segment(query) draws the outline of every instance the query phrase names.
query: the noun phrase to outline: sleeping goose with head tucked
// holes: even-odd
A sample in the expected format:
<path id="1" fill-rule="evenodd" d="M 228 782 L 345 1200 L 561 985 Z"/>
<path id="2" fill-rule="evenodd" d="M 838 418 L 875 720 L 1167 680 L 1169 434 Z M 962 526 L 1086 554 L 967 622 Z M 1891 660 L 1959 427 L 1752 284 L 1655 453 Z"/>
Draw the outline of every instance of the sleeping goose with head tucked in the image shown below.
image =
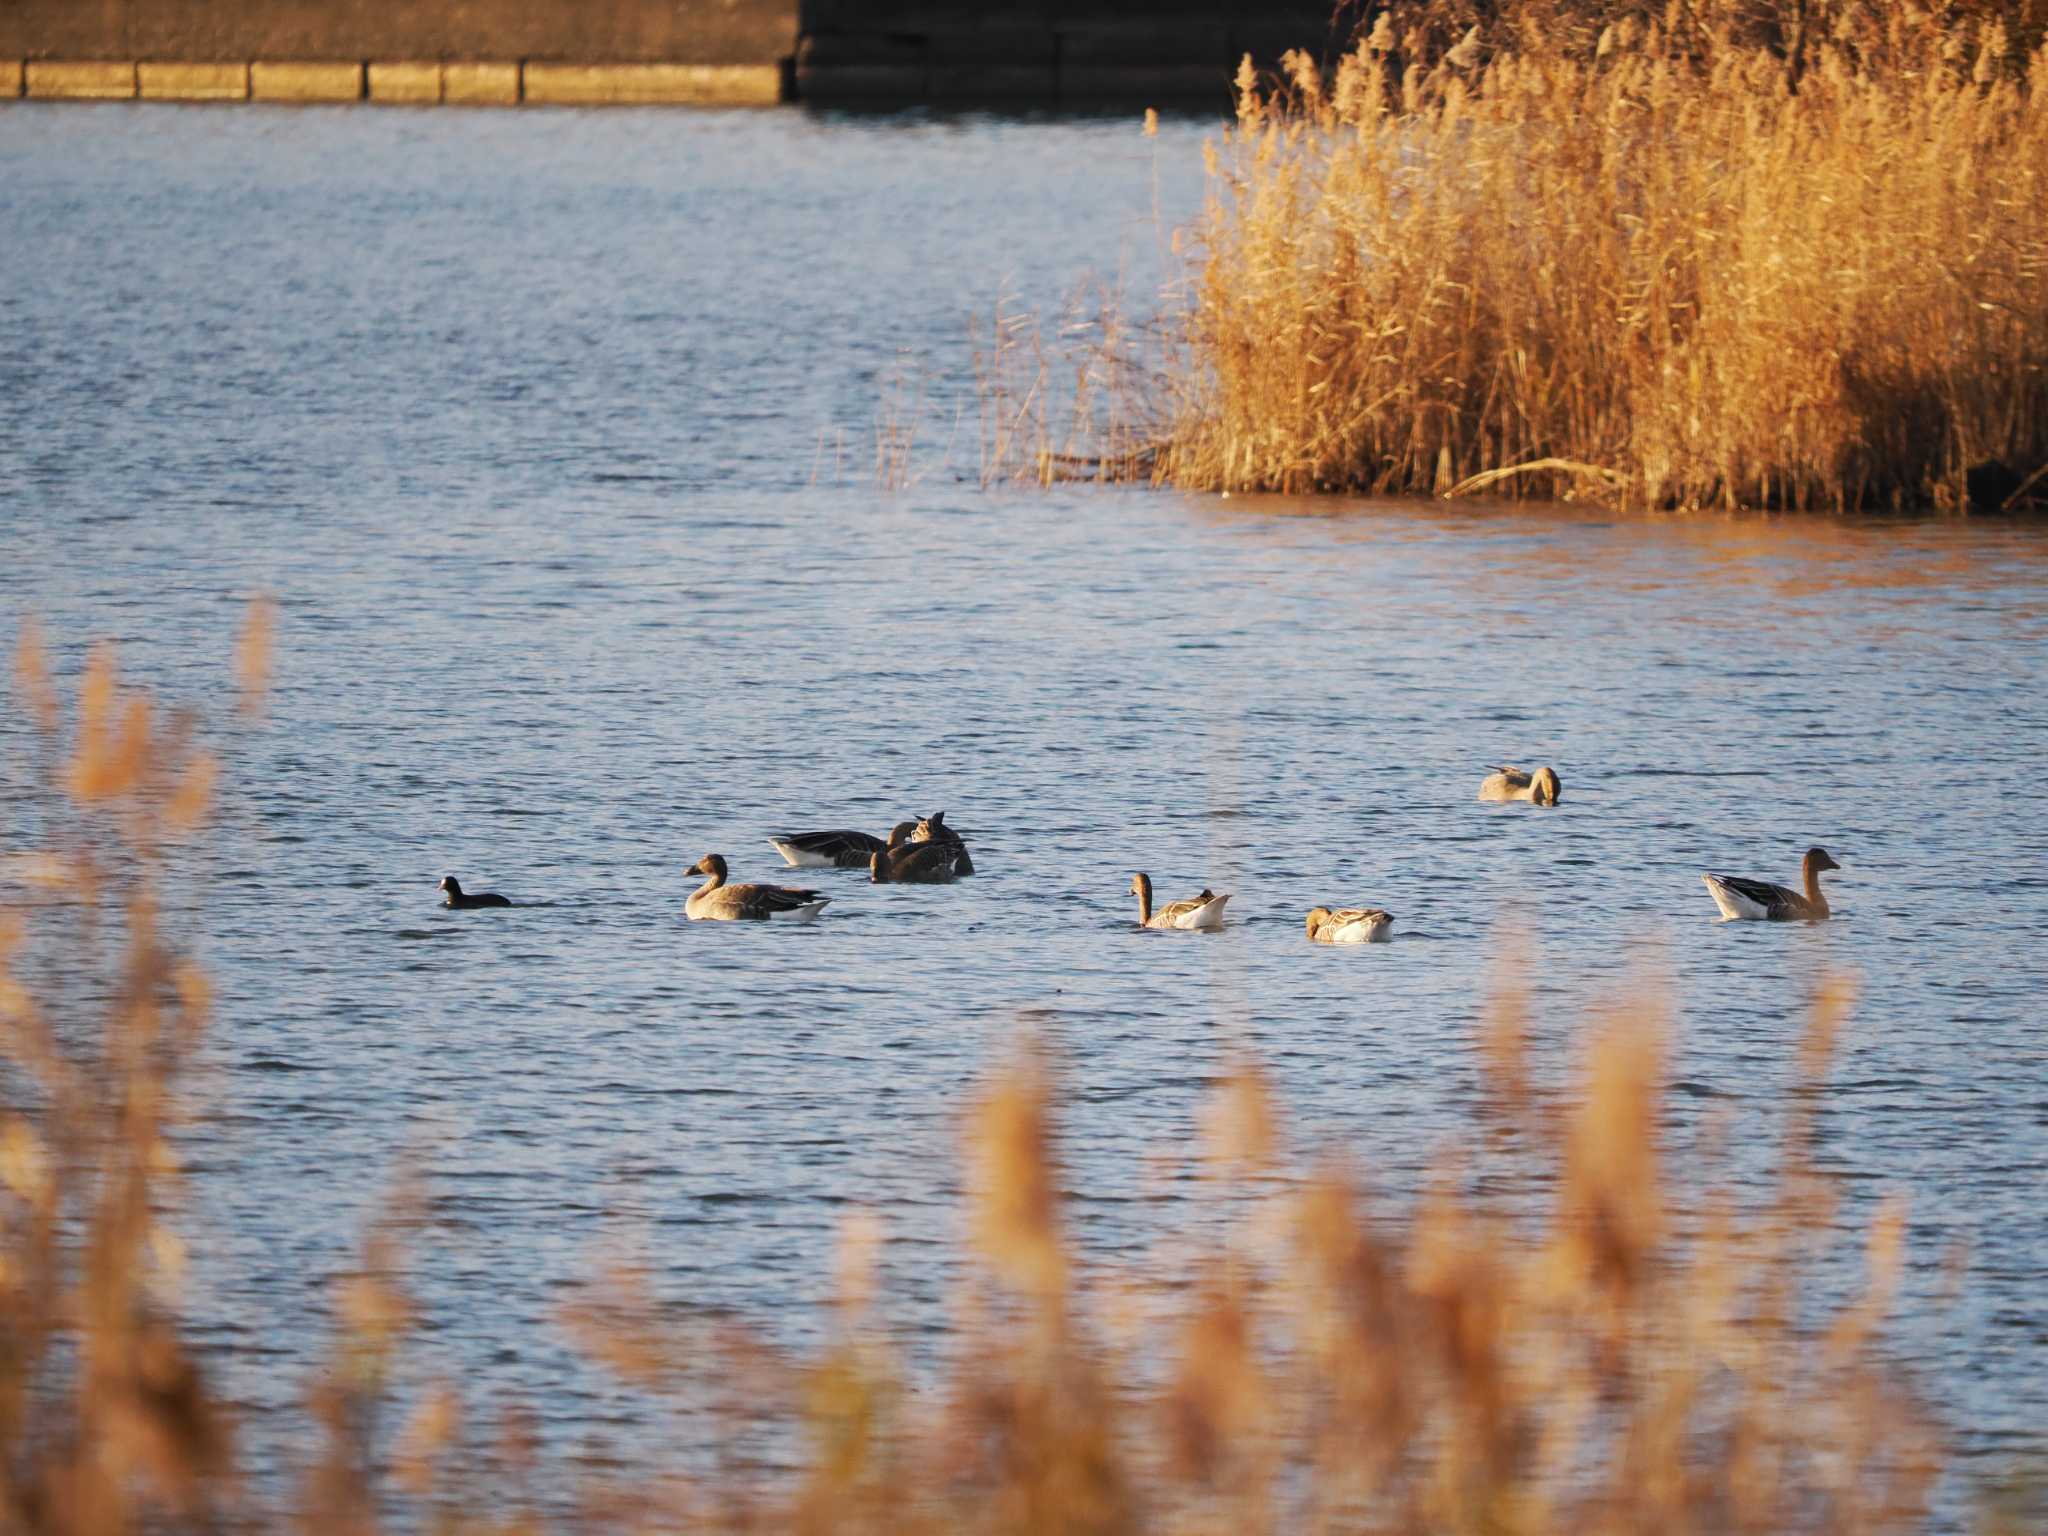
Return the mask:
<path id="1" fill-rule="evenodd" d="M 1310 941 L 1334 944 L 1385 942 L 1390 940 L 1392 915 L 1383 909 L 1331 909 L 1317 906 L 1307 914 L 1306 931 Z"/>
<path id="2" fill-rule="evenodd" d="M 1538 805 L 1553 806 L 1558 803 L 1561 787 L 1555 770 L 1546 766 L 1531 773 L 1510 765 L 1500 765 L 1482 783 L 1477 798 L 1482 801 L 1500 802 L 1525 800 Z"/>
<path id="3" fill-rule="evenodd" d="M 689 871 L 707 876 L 706 883 L 686 899 L 685 913 L 690 920 L 808 920 L 814 918 L 830 899 L 813 890 L 752 883 L 726 885 L 727 863 L 721 854 L 708 854 Z"/>
<path id="4" fill-rule="evenodd" d="M 1710 874 L 1700 876 L 1726 920 L 1816 921 L 1829 919 L 1832 912 L 1819 883 L 1820 872 L 1841 868 L 1823 847 L 1811 847 L 1802 858 L 1802 891 L 1758 880 Z"/>
<path id="5" fill-rule="evenodd" d="M 1216 894 L 1206 887 L 1195 897 L 1174 902 L 1154 911 L 1152 905 L 1152 884 L 1148 875 L 1141 872 L 1135 874 L 1130 888 L 1139 898 L 1139 919 L 1141 926 L 1154 929 L 1215 930 L 1223 926 L 1225 907 L 1230 898 L 1228 894 Z"/>
<path id="6" fill-rule="evenodd" d="M 936 843 L 955 849 L 954 871 L 956 875 L 963 876 L 974 874 L 974 867 L 963 839 L 957 831 L 945 825 L 945 811 L 939 811 L 919 820 L 914 826 L 909 840 L 914 844 Z"/>
<path id="7" fill-rule="evenodd" d="M 870 858 L 870 883 L 949 883 L 961 875 L 973 872 L 964 847 L 952 842 L 914 840 L 912 824 L 904 823 L 894 829 L 887 845 Z"/>

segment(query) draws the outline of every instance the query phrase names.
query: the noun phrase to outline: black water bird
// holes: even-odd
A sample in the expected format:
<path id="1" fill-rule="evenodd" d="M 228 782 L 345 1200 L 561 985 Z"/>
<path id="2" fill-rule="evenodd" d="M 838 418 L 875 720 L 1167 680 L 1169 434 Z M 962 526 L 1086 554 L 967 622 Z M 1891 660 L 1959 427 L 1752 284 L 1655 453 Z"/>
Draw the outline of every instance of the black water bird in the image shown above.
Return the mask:
<path id="1" fill-rule="evenodd" d="M 454 875 L 444 875 L 437 888 L 445 894 L 445 905 L 450 908 L 467 909 L 490 907 L 509 907 L 514 904 L 506 897 L 494 892 L 466 893 Z"/>

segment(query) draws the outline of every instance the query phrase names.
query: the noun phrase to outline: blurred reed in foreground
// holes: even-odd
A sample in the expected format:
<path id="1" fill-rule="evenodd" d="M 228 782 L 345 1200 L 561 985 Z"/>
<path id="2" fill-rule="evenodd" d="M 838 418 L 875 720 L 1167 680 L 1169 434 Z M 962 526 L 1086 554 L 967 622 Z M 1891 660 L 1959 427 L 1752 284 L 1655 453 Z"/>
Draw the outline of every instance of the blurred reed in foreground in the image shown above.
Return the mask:
<path id="1" fill-rule="evenodd" d="M 1870 1231 L 1864 1293 L 1826 1316 L 1808 1273 L 1833 1224 L 1833 1194 L 1810 1160 L 1815 1099 L 1851 1001 L 1841 985 L 1821 987 L 1808 1022 L 1773 1197 L 1745 1208 L 1708 1180 L 1674 1181 L 1659 1152 L 1667 1023 L 1653 1007 L 1591 1023 L 1575 1088 L 1548 1092 L 1512 969 L 1483 1026 L 1485 1181 L 1451 1158 L 1410 1209 L 1380 1206 L 1343 1165 L 1295 1166 L 1270 1085 L 1255 1063 L 1234 1065 L 1200 1116 L 1199 1193 L 1154 1260 L 1122 1268 L 1090 1261 L 1067 1230 L 1054 1068 L 1036 1051 L 992 1075 L 963 1118 L 969 1208 L 957 1303 L 936 1375 L 912 1378 L 881 1319 L 881 1228 L 865 1215 L 847 1223 L 826 1347 L 797 1360 L 732 1322 L 679 1315 L 634 1262 L 597 1267 L 562 1320 L 585 1354 L 638 1394 L 683 1406 L 729 1448 L 776 1440 L 779 1459 L 680 1445 L 665 1464 L 552 1459 L 523 1406 L 469 1403 L 449 1384 L 395 1388 L 420 1309 L 405 1287 L 401 1240 L 418 1213 L 404 1197 L 331 1292 L 337 1338 L 307 1402 L 308 1462 L 281 1508 L 239 1461 L 235 1425 L 180 1329 L 174 1128 L 208 1013 L 208 985 L 156 918 L 161 847 L 195 828 L 216 775 L 192 721 L 168 723 L 96 652 L 67 723 L 33 630 L 19 648 L 18 691 L 45 745 L 42 847 L 9 850 L 0 975 L 0 1529 L 43 1536 L 229 1530 L 516 1532 L 561 1529 L 924 1533 L 1239 1532 L 1482 1533 L 1871 1533 L 1917 1529 L 1942 1458 L 1939 1435 L 1882 1360 L 1884 1321 L 1901 1265 L 1902 1212 L 1888 1208 Z M 248 699 L 260 699 L 269 629 L 259 617 L 239 662 Z"/>
<path id="2" fill-rule="evenodd" d="M 1238 121 L 1209 152 L 1210 202 L 1183 240 L 1190 270 L 1153 349 L 1102 333 L 1083 367 L 1124 381 L 1119 411 L 1079 401 L 1078 432 L 1048 429 L 1063 410 L 1039 404 L 1035 433 L 1011 433 L 988 463 L 992 475 L 1141 477 L 1198 489 L 1595 497 L 1651 507 L 1997 507 L 2048 495 L 2048 133 L 2040 0 L 1874 4 L 1856 0 L 1539 0 L 1509 7 L 1460 0 L 1400 0 L 1327 75 L 1298 54 L 1278 82 L 1240 72 Z M 991 419 L 1012 421 L 1029 398 L 1030 349 L 1012 339 L 999 389 L 984 392 Z"/>
<path id="3" fill-rule="evenodd" d="M 0 1514 L 0 1530 L 120 1533 L 140 1527 L 148 1510 L 167 1523 L 210 1529 L 238 1497 L 233 1427 L 180 1334 L 177 1295 L 186 1253 L 167 1212 L 179 1194 L 180 1168 L 172 1141 L 191 1064 L 210 1011 L 210 984 L 160 926 L 156 874 L 168 845 L 194 835 L 207 817 L 219 769 L 189 713 L 162 714 L 147 694 L 121 686 L 112 647 L 96 647 L 85 664 L 68 730 L 38 628 L 25 624 L 16 649 L 15 693 L 35 731 L 36 796 L 15 799 L 9 846 L 0 851 Z M 239 662 L 246 705 L 259 704 L 268 670 L 269 610 L 253 607 Z"/>

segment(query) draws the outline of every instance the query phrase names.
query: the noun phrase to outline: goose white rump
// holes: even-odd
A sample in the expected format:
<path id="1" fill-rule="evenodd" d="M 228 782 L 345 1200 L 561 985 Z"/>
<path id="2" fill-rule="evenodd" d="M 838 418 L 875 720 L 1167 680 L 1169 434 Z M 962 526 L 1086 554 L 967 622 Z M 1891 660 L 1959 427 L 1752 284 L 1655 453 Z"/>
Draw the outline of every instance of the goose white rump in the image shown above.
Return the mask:
<path id="1" fill-rule="evenodd" d="M 1382 909 L 1331 909 L 1318 907 L 1307 913 L 1306 928 L 1308 937 L 1315 942 L 1336 944 L 1383 943 L 1391 940 L 1392 915 Z"/>
<path id="2" fill-rule="evenodd" d="M 881 839 L 856 830 L 836 829 L 773 836 L 769 840 L 788 866 L 810 868 L 865 868 L 872 855 L 884 845 Z"/>
<path id="3" fill-rule="evenodd" d="M 1228 894 L 1218 894 L 1205 887 L 1196 897 L 1174 902 L 1155 910 L 1152 904 L 1152 885 L 1148 875 L 1141 872 L 1134 875 L 1130 889 L 1139 899 L 1139 923 L 1145 928 L 1213 931 L 1223 927 L 1225 907 L 1230 898 Z"/>
<path id="4" fill-rule="evenodd" d="M 1701 878 L 1724 918 L 1728 920 L 1768 920 L 1770 914 L 1766 903 L 1740 890 L 1725 877 L 1702 873 Z"/>
<path id="5" fill-rule="evenodd" d="M 1225 908 L 1231 897 L 1227 894 L 1211 894 L 1206 900 L 1198 899 L 1192 910 L 1175 914 L 1169 926 L 1187 930 L 1214 930 L 1223 927 Z M 1177 902 L 1174 907 L 1185 905 Z"/>
<path id="6" fill-rule="evenodd" d="M 801 848 L 784 839 L 771 839 L 772 845 L 790 867 L 823 868 L 837 867 L 837 860 L 826 855 Z"/>

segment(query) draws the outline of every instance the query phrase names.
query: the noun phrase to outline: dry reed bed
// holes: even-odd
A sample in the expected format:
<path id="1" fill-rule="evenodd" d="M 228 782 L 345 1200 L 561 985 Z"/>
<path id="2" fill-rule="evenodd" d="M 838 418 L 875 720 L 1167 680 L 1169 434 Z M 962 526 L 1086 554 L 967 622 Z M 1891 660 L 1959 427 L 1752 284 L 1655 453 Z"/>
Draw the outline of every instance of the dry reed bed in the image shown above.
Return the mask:
<path id="1" fill-rule="evenodd" d="M 1817 1329 L 1809 1268 L 1834 1224 L 1832 1191 L 1809 1158 L 1816 1094 L 1850 1001 L 1840 985 L 1819 986 L 1799 1059 L 1775 1196 L 1746 1211 L 1712 1183 L 1671 1181 L 1658 1156 L 1666 1020 L 1640 1008 L 1589 1024 L 1577 1088 L 1547 1092 L 1513 965 L 1477 1042 L 1489 1100 L 1476 1148 L 1515 1193 L 1481 1197 L 1455 1155 L 1408 1211 L 1378 1205 L 1340 1162 L 1304 1167 L 1286 1154 L 1267 1080 L 1252 1063 L 1231 1070 L 1202 1118 L 1201 1200 L 1155 1261 L 1130 1272 L 1091 1263 L 1065 1235 L 1053 1076 L 1034 1052 L 995 1074 L 964 1118 L 970 1231 L 942 1371 L 914 1382 L 895 1359 L 876 1295 L 880 1232 L 869 1218 L 848 1223 L 829 1348 L 801 1361 L 659 1297 L 644 1265 L 598 1267 L 562 1322 L 586 1353 L 650 1401 L 690 1408 L 723 1450 L 652 1466 L 549 1460 L 519 1404 L 485 1412 L 407 1365 L 418 1310 L 404 1289 L 402 1248 L 418 1203 L 401 1195 L 332 1292 L 335 1343 L 308 1394 L 307 1463 L 279 1509 L 243 1475 L 232 1416 L 185 1341 L 179 1318 L 177 1127 L 209 1014 L 207 981 L 156 918 L 166 847 L 199 831 L 217 776 L 192 717 L 164 718 L 96 652 L 68 720 L 32 629 L 18 650 L 18 690 L 40 738 L 39 849 L 9 849 L 0 930 L 0 1478 L 0 1528 L 43 1536 L 291 1528 L 314 1532 L 608 1530 L 923 1532 L 1862 1533 L 1916 1529 L 1940 1461 L 1939 1436 L 1882 1360 L 1882 1327 L 1901 1264 L 1903 1212 L 1888 1207 L 1869 1235 L 1868 1291 Z M 261 696 L 269 619 L 258 608 L 241 652 L 245 701 Z M 796 1468 L 766 1473 L 746 1453 L 764 1437 L 800 1448 Z"/>
<path id="2" fill-rule="evenodd" d="M 1111 356 L 1096 369 L 1138 396 L 1106 424 L 1093 403 L 1072 444 L 1016 431 L 994 468 L 1047 476 L 1083 469 L 1198 488 L 1427 494 L 1492 488 L 1525 497 L 1594 496 L 1643 506 L 1859 507 L 2005 505 L 2048 460 L 2048 111 L 2038 6 L 1708 0 L 1652 6 L 1555 3 L 1492 7 L 1432 2 L 1396 5 L 1327 77 L 1301 55 L 1278 83 L 1240 72 L 1238 121 L 1209 152 L 1211 200 L 1185 240 L 1190 286 L 1170 304 L 1161 348 Z"/>

